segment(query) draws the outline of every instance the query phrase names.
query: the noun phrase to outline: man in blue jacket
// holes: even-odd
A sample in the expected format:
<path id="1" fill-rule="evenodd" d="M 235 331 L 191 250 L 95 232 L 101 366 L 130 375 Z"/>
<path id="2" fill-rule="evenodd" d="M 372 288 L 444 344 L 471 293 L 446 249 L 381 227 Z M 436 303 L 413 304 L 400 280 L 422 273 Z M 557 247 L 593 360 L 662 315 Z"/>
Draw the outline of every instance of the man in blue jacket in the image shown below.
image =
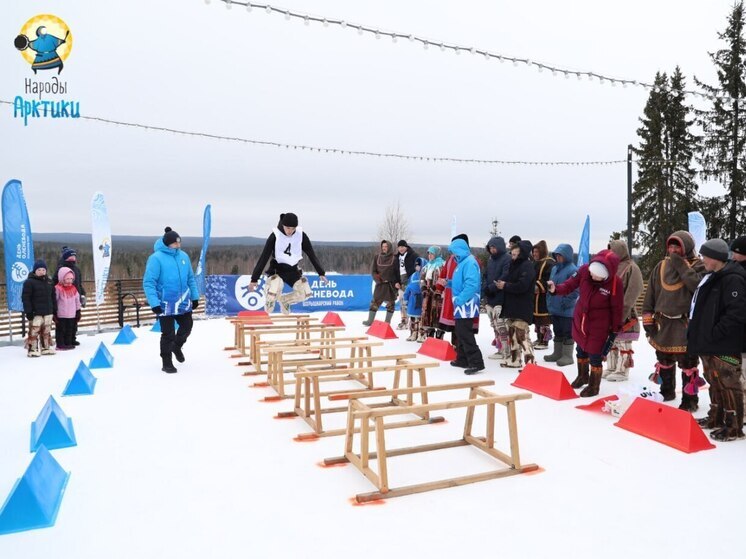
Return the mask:
<path id="1" fill-rule="evenodd" d="M 187 254 L 180 249 L 181 243 L 180 235 L 167 226 L 164 235 L 154 243 L 154 252 L 148 259 L 143 280 L 143 288 L 149 305 L 158 318 L 161 329 L 160 352 L 163 364 L 162 371 L 169 373 L 177 373 L 172 361 L 172 353 L 180 363 L 186 361 L 182 349 L 192 329 L 192 311 L 197 309 L 199 302 L 199 295 L 190 260 Z M 175 331 L 175 324 L 178 324 L 178 332 Z"/>
<path id="2" fill-rule="evenodd" d="M 475 339 L 473 328 L 474 318 L 479 316 L 481 277 L 479 265 L 465 240 L 457 236 L 450 244 L 449 251 L 456 257 L 457 265 L 447 287 L 451 288 L 453 297 L 455 328 L 457 343 L 457 358 L 450 365 L 465 368 L 465 374 L 469 375 L 478 373 L 484 370 L 484 364 L 483 357 Z"/>

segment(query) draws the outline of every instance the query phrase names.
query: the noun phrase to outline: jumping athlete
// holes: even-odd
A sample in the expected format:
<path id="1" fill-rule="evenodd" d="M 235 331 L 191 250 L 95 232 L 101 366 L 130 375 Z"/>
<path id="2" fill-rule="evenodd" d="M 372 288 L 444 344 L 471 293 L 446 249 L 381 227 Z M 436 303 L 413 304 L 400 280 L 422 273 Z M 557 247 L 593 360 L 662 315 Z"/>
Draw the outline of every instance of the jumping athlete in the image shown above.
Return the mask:
<path id="1" fill-rule="evenodd" d="M 291 305 L 308 299 L 312 293 L 311 289 L 298 264 L 302 260 L 303 252 L 307 255 L 319 276 L 319 280 L 322 285 L 327 282 L 324 270 L 316 256 L 309 238 L 298 225 L 298 216 L 293 213 L 281 214 L 277 226 L 267 239 L 262 253 L 253 270 L 249 287 L 250 291 L 255 291 L 259 278 L 268 262 L 265 299 L 267 312 L 273 312 L 276 301 L 279 301 L 282 313 L 289 314 Z M 281 294 L 284 283 L 292 287 L 292 292 Z"/>

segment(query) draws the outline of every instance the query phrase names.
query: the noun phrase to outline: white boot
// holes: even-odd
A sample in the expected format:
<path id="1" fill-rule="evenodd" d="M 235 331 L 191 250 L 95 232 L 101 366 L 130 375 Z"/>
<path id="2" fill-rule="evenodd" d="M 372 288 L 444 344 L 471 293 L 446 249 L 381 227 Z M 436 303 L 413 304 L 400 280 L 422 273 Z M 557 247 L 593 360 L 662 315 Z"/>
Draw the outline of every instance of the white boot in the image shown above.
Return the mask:
<path id="1" fill-rule="evenodd" d="M 283 288 L 283 280 L 277 275 L 273 275 L 268 278 L 265 284 L 265 311 L 271 314 L 274 310 L 277 299 Z"/>

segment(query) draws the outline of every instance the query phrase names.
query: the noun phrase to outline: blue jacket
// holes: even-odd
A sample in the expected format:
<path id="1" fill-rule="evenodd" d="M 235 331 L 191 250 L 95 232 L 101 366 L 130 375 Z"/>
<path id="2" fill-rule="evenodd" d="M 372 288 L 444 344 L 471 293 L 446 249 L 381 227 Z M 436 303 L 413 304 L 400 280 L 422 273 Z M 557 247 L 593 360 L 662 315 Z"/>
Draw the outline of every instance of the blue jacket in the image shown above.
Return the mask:
<path id="1" fill-rule="evenodd" d="M 479 265 L 476 259 L 471 253 L 468 244 L 462 239 L 457 239 L 449 245 L 449 251 L 455 256 L 457 263 L 450 284 L 452 290 L 454 309 L 454 319 L 461 319 L 478 317 L 479 313 L 480 298 L 481 276 Z"/>
<path id="2" fill-rule="evenodd" d="M 566 261 L 562 263 L 556 262 L 551 270 L 550 279 L 558 286 L 577 273 L 578 268 L 573 262 L 573 248 L 568 244 L 559 244 L 552 255 L 561 254 Z M 571 318 L 579 295 L 578 291 L 576 290 L 565 296 L 553 295 L 547 292 L 547 308 L 550 315 Z"/>
<path id="3" fill-rule="evenodd" d="M 411 277 L 403 295 L 403 299 L 407 304 L 407 312 L 410 317 L 420 317 L 422 310 L 422 295 L 420 283 L 420 271 L 416 271 Z"/>
<path id="4" fill-rule="evenodd" d="M 180 249 L 168 248 L 160 238 L 154 243 L 154 252 L 148 259 L 143 280 L 143 289 L 150 307 L 161 306 L 163 315 L 176 315 L 191 312 L 192 308 L 192 300 L 199 300 L 199 294 L 189 257 L 185 252 Z"/>

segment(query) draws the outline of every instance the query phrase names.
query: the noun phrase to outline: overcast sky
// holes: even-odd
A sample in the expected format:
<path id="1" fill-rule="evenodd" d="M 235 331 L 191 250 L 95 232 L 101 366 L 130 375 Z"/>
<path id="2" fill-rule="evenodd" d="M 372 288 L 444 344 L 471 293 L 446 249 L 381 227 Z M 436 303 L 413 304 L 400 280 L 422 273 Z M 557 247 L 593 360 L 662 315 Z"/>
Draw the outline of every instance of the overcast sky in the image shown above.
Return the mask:
<path id="1" fill-rule="evenodd" d="M 0 99 L 12 101 L 33 73 L 11 42 L 26 20 L 39 13 L 53 13 L 68 22 L 75 43 L 61 76 L 68 84 L 66 99 L 79 101 L 82 114 L 223 135 L 327 147 L 436 156 L 514 160 L 624 160 L 647 97 L 647 90 L 589 83 L 468 55 L 359 35 L 355 30 L 304 23 L 236 6 L 228 11 L 220 0 L 136 0 L 104 2 L 67 1 L 3 2 L 0 20 Z M 403 161 L 312 153 L 187 137 L 78 120 L 33 120 L 25 128 L 6 105 L 0 107 L 0 183 L 15 177 L 23 182 L 33 230 L 90 232 L 90 199 L 96 189 L 105 193 L 113 234 L 160 235 L 167 224 L 184 235 L 201 235 L 203 205 L 213 204 L 213 236 L 267 235 L 281 212 L 294 211 L 313 240 L 373 240 L 386 207 L 400 200 L 411 227 L 410 243 L 448 242 L 453 214 L 474 246 L 486 244 L 493 217 L 504 235 L 577 245 L 586 213 L 592 217 L 592 251 L 604 248 L 610 232 L 626 226 L 626 164 L 600 167 L 527 167 Z M 693 89 L 692 74 L 713 83 L 715 74 L 707 53 L 721 47 L 716 34 L 724 29 L 732 1 L 532 1 L 281 0 L 280 7 L 489 50 L 569 68 L 646 81 L 679 64 Z"/>

